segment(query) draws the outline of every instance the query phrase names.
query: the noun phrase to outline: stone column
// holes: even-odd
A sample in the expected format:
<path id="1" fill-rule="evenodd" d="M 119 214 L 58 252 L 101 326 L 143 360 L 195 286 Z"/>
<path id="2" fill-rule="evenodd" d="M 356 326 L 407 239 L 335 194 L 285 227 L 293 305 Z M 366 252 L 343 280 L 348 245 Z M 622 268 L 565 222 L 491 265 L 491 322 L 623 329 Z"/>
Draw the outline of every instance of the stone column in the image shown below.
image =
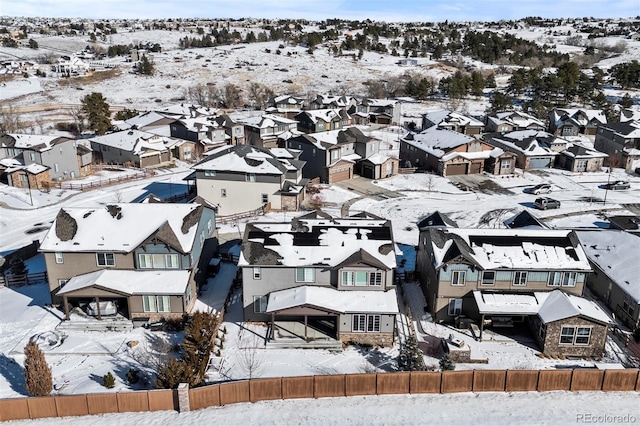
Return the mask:
<path id="1" fill-rule="evenodd" d="M 189 383 L 180 383 L 177 389 L 178 395 L 178 410 L 180 413 L 185 412 L 189 412 L 190 410 L 189 387 Z"/>

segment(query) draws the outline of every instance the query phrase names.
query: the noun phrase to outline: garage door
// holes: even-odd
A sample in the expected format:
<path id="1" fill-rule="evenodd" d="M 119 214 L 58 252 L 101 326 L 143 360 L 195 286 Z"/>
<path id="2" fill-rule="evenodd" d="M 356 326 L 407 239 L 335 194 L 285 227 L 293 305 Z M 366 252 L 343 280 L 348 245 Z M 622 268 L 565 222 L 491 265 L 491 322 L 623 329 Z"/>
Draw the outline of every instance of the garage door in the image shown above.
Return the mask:
<path id="1" fill-rule="evenodd" d="M 466 174 L 467 170 L 467 165 L 463 163 L 464 164 L 451 164 L 447 166 L 446 173 L 447 176 L 456 175 Z"/>
<path id="2" fill-rule="evenodd" d="M 533 169 L 547 168 L 551 167 L 551 159 L 549 158 L 532 158 L 530 162 L 530 168 Z"/>
<path id="3" fill-rule="evenodd" d="M 470 165 L 469 174 L 477 174 L 481 173 L 482 164 L 480 163 L 471 163 Z"/>
<path id="4" fill-rule="evenodd" d="M 351 167 L 347 166 L 333 168 L 329 170 L 329 183 L 333 183 L 341 181 L 351 179 Z"/>

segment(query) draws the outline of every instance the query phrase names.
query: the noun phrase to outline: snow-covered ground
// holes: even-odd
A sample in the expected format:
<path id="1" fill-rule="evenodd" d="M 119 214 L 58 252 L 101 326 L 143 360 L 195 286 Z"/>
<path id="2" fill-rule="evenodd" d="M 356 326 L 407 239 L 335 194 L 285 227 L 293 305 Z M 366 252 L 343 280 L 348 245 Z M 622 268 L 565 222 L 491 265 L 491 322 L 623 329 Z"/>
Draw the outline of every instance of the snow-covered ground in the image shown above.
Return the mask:
<path id="1" fill-rule="evenodd" d="M 184 413 L 165 411 L 149 413 L 129 413 L 79 417 L 56 418 L 9 422 L 8 425 L 53 425 L 82 426 L 94 424 L 154 426 L 158 424 L 174 424 L 207 425 L 215 424 L 234 425 L 258 424 L 263 425 L 413 425 L 435 424 L 446 425 L 496 425 L 514 426 L 587 424 L 633 424 L 640 421 L 640 411 L 637 392 L 557 392 L 537 393 L 524 392 L 520 393 L 471 393 L 416 395 L 358 396 L 346 398 L 331 398 L 266 401 L 262 402 L 237 404 L 223 407 L 216 407 Z"/>

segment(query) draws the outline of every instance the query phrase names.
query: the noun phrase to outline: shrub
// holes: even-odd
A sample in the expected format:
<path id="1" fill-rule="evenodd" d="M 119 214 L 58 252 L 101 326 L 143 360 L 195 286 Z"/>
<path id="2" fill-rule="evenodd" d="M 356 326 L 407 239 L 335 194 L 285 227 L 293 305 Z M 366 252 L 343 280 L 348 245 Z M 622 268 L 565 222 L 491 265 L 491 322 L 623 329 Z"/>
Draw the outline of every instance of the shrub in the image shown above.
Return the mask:
<path id="1" fill-rule="evenodd" d="M 440 360 L 439 364 L 442 371 L 450 371 L 455 370 L 455 364 L 451 358 L 448 354 L 445 354 L 441 360 Z"/>
<path id="2" fill-rule="evenodd" d="M 53 388 L 53 384 L 51 370 L 47 364 L 43 352 L 34 341 L 30 341 L 24 348 L 25 357 L 24 368 L 26 388 L 30 395 L 37 397 L 49 395 Z"/>
<path id="3" fill-rule="evenodd" d="M 138 370 L 133 368 L 130 368 L 126 374 L 127 380 L 129 384 L 134 384 L 138 383 L 140 379 Z"/>
<path id="4" fill-rule="evenodd" d="M 109 389 L 113 388 L 115 385 L 115 378 L 111 372 L 108 372 L 107 374 L 103 376 L 103 386 Z"/>

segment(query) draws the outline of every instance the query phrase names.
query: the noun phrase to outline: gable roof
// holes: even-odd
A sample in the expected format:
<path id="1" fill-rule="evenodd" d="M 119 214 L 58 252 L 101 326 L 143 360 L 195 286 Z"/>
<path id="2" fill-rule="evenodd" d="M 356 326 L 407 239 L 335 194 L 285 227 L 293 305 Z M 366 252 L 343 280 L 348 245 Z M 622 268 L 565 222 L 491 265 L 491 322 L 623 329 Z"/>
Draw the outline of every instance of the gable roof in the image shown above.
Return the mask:
<path id="1" fill-rule="evenodd" d="M 158 237 L 182 253 L 190 253 L 196 237 L 197 226 L 205 207 L 197 204 L 176 204 L 154 203 L 134 204 L 124 203 L 91 208 L 64 208 L 60 210 L 54 222 L 42 242 L 40 250 L 46 252 L 131 252 L 147 239 L 157 233 Z"/>
<path id="2" fill-rule="evenodd" d="M 508 228 L 531 228 L 535 229 L 537 228 L 548 229 L 548 226 L 542 222 L 539 218 L 527 210 L 523 210 L 518 213 L 512 217 L 508 219 L 503 222 Z"/>
<path id="3" fill-rule="evenodd" d="M 610 324 L 612 320 L 595 302 L 573 295 L 568 294 L 560 290 L 554 290 L 549 295 L 539 309 L 538 314 L 541 319 L 544 323 L 548 323 L 577 316 L 581 316 L 601 323 Z"/>
<path id="4" fill-rule="evenodd" d="M 0 137 L 0 147 L 10 147 L 20 149 L 36 151 L 42 152 L 50 150 L 53 146 L 73 139 L 71 138 L 60 136 L 40 135 L 8 133 Z"/>
<path id="5" fill-rule="evenodd" d="M 438 111 L 430 112 L 424 115 L 425 118 L 436 126 L 449 126 L 453 125 L 482 127 L 483 123 L 476 119 L 459 113 L 447 110 L 442 110 Z"/>
<path id="6" fill-rule="evenodd" d="M 207 170 L 270 175 L 281 175 L 290 171 L 299 170 L 306 162 L 299 160 L 294 160 L 295 156 L 292 151 L 279 148 L 272 152 L 269 148 L 264 148 L 248 145 L 236 145 L 232 146 L 224 146 L 205 152 L 206 158 L 193 166 L 193 170 Z"/>
<path id="7" fill-rule="evenodd" d="M 428 227 L 450 227 L 457 228 L 458 226 L 456 222 L 451 219 L 445 214 L 437 210 L 429 215 L 419 220 L 417 224 L 418 228 L 420 229 Z"/>
<path id="8" fill-rule="evenodd" d="M 468 143 L 478 141 L 474 138 L 461 133 L 446 129 L 441 129 L 434 126 L 418 134 L 410 134 L 401 140 L 408 144 L 439 158 L 455 148 Z"/>
<path id="9" fill-rule="evenodd" d="M 560 143 L 568 144 L 567 141 L 549 133 L 543 131 L 533 130 L 520 130 L 503 134 L 497 133 L 486 135 L 486 139 L 490 144 L 497 143 L 501 144 L 505 147 L 521 153 L 527 156 L 555 156 L 559 154 L 551 149 L 549 145 Z"/>
<path id="10" fill-rule="evenodd" d="M 170 147 L 181 141 L 174 138 L 159 135 L 139 130 L 131 129 L 93 137 L 89 139 L 92 143 L 108 146 L 130 152 L 137 156 L 148 150 L 152 150 L 162 152 L 166 151 Z"/>
<path id="11" fill-rule="evenodd" d="M 95 286 L 123 294 L 132 295 L 136 294 L 167 295 L 183 294 L 187 287 L 191 271 L 185 270 L 140 271 L 109 269 L 104 269 L 97 271 L 75 276 L 68 281 L 56 295 L 68 294 L 81 289 Z"/>

